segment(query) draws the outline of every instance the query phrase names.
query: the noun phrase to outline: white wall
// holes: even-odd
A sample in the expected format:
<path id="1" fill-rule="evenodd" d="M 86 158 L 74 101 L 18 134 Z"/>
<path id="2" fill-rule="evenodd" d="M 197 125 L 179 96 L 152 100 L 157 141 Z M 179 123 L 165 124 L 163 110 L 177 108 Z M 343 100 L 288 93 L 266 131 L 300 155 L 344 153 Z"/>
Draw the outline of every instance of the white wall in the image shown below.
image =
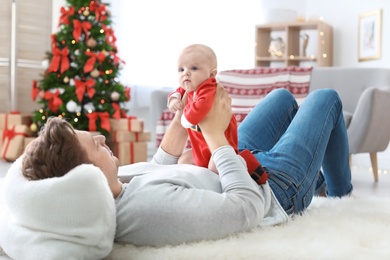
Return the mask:
<path id="1" fill-rule="evenodd" d="M 118 44 L 120 53 L 127 62 L 123 77 L 132 84 L 139 85 L 145 85 L 177 87 L 176 72 L 176 62 L 179 51 L 187 45 L 195 43 L 204 43 L 213 48 L 217 55 L 220 70 L 238 67 L 247 68 L 252 67 L 254 63 L 254 25 L 260 22 L 261 2 L 257 0 L 238 1 L 234 0 L 199 0 L 195 1 L 181 0 L 148 0 L 136 1 L 117 0 L 111 1 L 113 13 L 117 19 Z"/>
<path id="2" fill-rule="evenodd" d="M 382 0 L 372 0 L 368 1 L 364 0 L 307 0 L 306 12 L 306 17 L 309 18 L 313 16 L 323 16 L 324 20 L 333 26 L 334 34 L 334 66 L 372 67 L 390 67 L 390 49 L 389 45 L 390 39 L 390 34 L 388 33 L 390 29 L 390 21 L 389 17 L 390 9 L 390 1 Z M 382 58 L 378 60 L 359 62 L 358 59 L 358 15 L 378 9 L 382 9 Z M 281 0 L 277 0 L 275 1 L 284 2 Z"/>
<path id="3" fill-rule="evenodd" d="M 211 46 L 217 54 L 220 70 L 239 68 L 250 68 L 254 66 L 254 49 L 255 25 L 265 23 L 269 9 L 280 8 L 294 10 L 298 16 L 308 19 L 321 17 L 334 28 L 334 66 L 345 66 L 390 67 L 390 48 L 386 48 L 390 40 L 390 34 L 383 33 L 389 31 L 390 21 L 387 14 L 390 10 L 390 1 L 382 0 L 298 0 L 294 1 L 282 0 L 269 1 L 265 0 L 199 0 L 195 2 L 186 0 L 145 0 L 139 1 L 117 0 L 111 0 L 109 8 L 113 16 L 115 33 L 118 40 L 119 56 L 127 62 L 121 73 L 121 79 L 125 84 L 138 86 L 169 87 L 177 87 L 176 76 L 176 59 L 179 51 L 188 44 L 200 42 Z M 382 22 L 382 58 L 378 60 L 358 62 L 358 14 L 381 8 L 383 13 Z M 59 8 L 64 5 L 65 0 L 53 0 L 53 28 L 56 28 L 59 15 Z"/>
<path id="4" fill-rule="evenodd" d="M 373 0 L 369 1 L 361 0 L 301 0 L 297 1 L 277 0 L 272 1 L 262 0 L 248 0 L 244 1 L 230 0 L 200 0 L 195 3 L 184 0 L 149 0 L 137 1 L 115 0 L 112 4 L 113 13 L 119 21 L 116 26 L 118 33 L 118 44 L 123 52 L 123 58 L 129 62 L 124 71 L 126 81 L 135 85 L 167 86 L 177 87 L 175 69 L 177 53 L 186 45 L 196 42 L 201 42 L 209 45 L 217 52 L 220 70 L 238 68 L 250 68 L 254 66 L 254 26 L 266 21 L 269 9 L 279 8 L 295 10 L 298 16 L 308 19 L 321 17 L 334 28 L 334 66 L 351 66 L 390 67 L 390 48 L 386 48 L 386 43 L 390 42 L 390 34 L 383 33 L 389 30 L 390 22 L 386 15 L 390 10 L 390 1 L 382 0 Z M 358 17 L 360 13 L 382 8 L 383 15 L 382 22 L 382 59 L 362 62 L 358 62 Z"/>

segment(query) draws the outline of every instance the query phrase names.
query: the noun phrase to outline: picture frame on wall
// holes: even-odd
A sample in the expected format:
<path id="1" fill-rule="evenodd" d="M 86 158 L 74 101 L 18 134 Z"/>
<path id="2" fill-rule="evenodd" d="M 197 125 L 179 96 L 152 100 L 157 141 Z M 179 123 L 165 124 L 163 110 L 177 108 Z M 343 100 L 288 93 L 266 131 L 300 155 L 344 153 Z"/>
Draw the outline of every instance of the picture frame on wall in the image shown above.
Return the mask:
<path id="1" fill-rule="evenodd" d="M 382 9 L 372 11 L 368 12 L 359 15 L 358 30 L 358 56 L 359 62 L 368 60 L 381 59 L 381 50 L 382 18 Z"/>

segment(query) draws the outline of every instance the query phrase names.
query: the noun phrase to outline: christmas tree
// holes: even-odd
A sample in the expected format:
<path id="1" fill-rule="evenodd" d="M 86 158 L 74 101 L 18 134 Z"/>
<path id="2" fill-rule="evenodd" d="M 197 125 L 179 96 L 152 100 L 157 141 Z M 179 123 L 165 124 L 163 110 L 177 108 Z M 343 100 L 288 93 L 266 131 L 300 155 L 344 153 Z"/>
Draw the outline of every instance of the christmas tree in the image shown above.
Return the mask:
<path id="1" fill-rule="evenodd" d="M 130 100 L 130 88 L 123 86 L 118 79 L 119 71 L 124 63 L 117 55 L 116 39 L 111 25 L 112 21 L 106 4 L 98 0 L 67 0 L 67 7 L 61 7 L 61 13 L 58 24 L 59 31 L 52 35 L 52 42 L 51 51 L 47 53 L 45 71 L 40 81 L 33 80 L 32 93 L 32 98 L 42 105 L 40 109 L 33 112 L 31 130 L 38 131 L 45 123 L 48 118 L 52 116 L 62 117 L 71 123 L 75 129 L 93 131 L 98 131 L 107 136 L 110 131 L 109 118 L 117 118 L 126 117 L 126 110 L 123 106 L 125 102 Z"/>

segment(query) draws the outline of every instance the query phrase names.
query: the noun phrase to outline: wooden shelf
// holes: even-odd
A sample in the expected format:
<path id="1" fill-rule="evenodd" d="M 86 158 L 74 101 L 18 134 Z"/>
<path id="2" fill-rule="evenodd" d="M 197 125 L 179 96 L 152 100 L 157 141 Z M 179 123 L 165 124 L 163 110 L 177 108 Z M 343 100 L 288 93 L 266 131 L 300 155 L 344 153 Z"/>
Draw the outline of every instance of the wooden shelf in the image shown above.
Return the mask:
<path id="1" fill-rule="evenodd" d="M 273 62 L 280 63 L 284 63 L 285 66 L 299 66 L 301 62 L 308 62 L 313 63 L 313 66 L 332 66 L 333 60 L 333 32 L 331 26 L 321 21 L 310 21 L 308 22 L 274 23 L 256 26 L 255 66 L 271 66 Z M 301 42 L 301 34 L 309 30 L 314 35 L 315 39 L 309 39 L 309 44 L 315 45 L 315 53 L 307 56 L 303 55 L 303 48 Z M 283 53 L 281 57 L 271 55 L 268 50 L 269 50 L 270 44 L 275 34 L 282 39 L 284 44 Z"/>

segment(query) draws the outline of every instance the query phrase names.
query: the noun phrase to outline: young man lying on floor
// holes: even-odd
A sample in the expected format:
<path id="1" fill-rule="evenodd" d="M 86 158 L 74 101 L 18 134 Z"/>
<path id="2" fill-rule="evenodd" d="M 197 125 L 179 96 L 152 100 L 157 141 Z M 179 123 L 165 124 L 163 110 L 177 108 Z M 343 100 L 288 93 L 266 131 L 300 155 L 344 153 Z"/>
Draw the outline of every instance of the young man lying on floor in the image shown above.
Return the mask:
<path id="1" fill-rule="evenodd" d="M 249 114 L 239 127 L 239 150 L 249 149 L 261 163 L 268 174 L 268 180 L 260 186 L 250 177 L 243 162 L 228 143 L 224 132 L 231 118 L 231 100 L 223 86 L 219 85 L 211 112 L 200 123 L 203 135 L 210 149 L 219 174 L 215 174 L 207 168 L 176 163 L 186 144 L 187 132 L 180 124 L 181 113 L 177 112 L 157 152 L 150 163 L 140 163 L 119 167 L 118 160 L 107 147 L 103 136 L 92 136 L 89 132 L 75 130 L 64 120 L 57 118 L 49 119 L 38 138 L 27 147 L 25 153 L 11 167 L 5 181 L 5 199 L 12 217 L 7 220 L 0 233 L 0 244 L 9 256 L 16 259 L 45 259 L 74 258 L 97 259 L 102 258 L 110 252 L 114 240 L 139 245 L 159 246 L 210 239 L 218 239 L 259 226 L 268 226 L 286 222 L 289 214 L 299 212 L 308 207 L 317 188 L 322 189 L 325 180 L 327 196 L 343 196 L 352 192 L 347 136 L 342 114 L 342 103 L 334 90 L 324 89 L 312 92 L 299 108 L 291 93 L 283 89 L 273 91 Z M 324 176 L 319 173 L 322 165 Z"/>

